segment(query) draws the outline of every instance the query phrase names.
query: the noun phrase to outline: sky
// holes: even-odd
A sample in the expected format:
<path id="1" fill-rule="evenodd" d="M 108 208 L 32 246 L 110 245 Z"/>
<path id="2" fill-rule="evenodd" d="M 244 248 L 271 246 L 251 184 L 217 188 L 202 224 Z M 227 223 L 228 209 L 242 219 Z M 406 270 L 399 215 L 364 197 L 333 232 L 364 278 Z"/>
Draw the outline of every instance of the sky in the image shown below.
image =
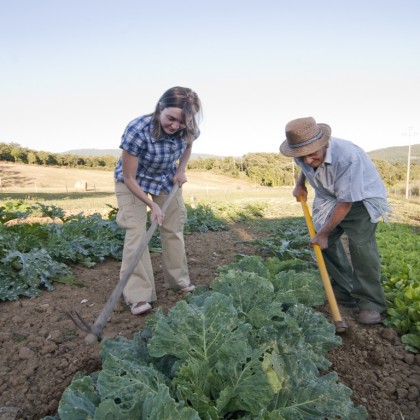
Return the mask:
<path id="1" fill-rule="evenodd" d="M 194 145 L 193 152 L 226 156 L 240 156 L 256 152 L 277 152 L 285 136 L 285 125 L 292 119 L 311 116 L 317 121 L 331 125 L 333 136 L 351 140 L 366 151 L 389 147 L 420 143 L 420 2 L 416 0 L 286 0 L 155 0 L 0 0 L 0 143 L 15 143 L 33 150 L 58 153 L 76 149 L 118 149 L 126 125 L 134 118 L 152 112 L 164 91 L 173 86 L 186 86 L 196 91 L 203 104 L 201 135 Z"/>

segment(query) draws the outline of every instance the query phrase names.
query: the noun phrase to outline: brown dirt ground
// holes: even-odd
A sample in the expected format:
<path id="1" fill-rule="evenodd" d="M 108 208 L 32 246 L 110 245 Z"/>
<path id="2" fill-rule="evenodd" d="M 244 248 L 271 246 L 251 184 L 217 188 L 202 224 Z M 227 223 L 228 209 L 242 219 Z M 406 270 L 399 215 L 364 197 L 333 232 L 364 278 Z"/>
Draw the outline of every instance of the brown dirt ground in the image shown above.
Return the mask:
<path id="1" fill-rule="evenodd" d="M 39 419 L 47 415 L 55 415 L 61 395 L 77 371 L 91 372 L 101 369 L 97 345 L 85 345 L 85 333 L 77 329 L 67 315 L 68 310 L 75 309 L 91 324 L 95 321 L 114 288 L 119 275 L 120 262 L 108 261 L 98 265 L 93 269 L 74 267 L 77 277 L 86 287 L 80 287 L 56 284 L 54 291 L 43 293 L 41 297 L 1 303 L 0 324 L 0 419 Z M 354 403 L 367 407 L 370 419 L 420 419 L 420 356 L 405 352 L 398 336 L 394 331 L 381 325 L 361 326 L 354 321 L 352 312 L 343 310 L 342 315 L 348 322 L 351 328 L 342 336 L 343 344 L 329 354 L 333 369 L 338 373 L 340 381 L 352 389 Z M 252 246 L 237 242 L 253 238 L 252 226 L 232 225 L 229 231 L 203 234 L 195 234 L 185 237 L 191 277 L 196 284 L 209 284 L 217 275 L 219 266 L 231 263 L 236 253 L 254 254 Z M 105 329 L 104 335 L 112 338 L 119 335 L 129 338 L 143 327 L 146 316 L 132 316 L 125 305 L 119 304 Z M 159 255 L 153 255 L 158 299 L 153 310 L 160 306 L 166 311 L 184 296 L 163 288 Z M 328 307 L 318 308 L 328 315 Z"/>

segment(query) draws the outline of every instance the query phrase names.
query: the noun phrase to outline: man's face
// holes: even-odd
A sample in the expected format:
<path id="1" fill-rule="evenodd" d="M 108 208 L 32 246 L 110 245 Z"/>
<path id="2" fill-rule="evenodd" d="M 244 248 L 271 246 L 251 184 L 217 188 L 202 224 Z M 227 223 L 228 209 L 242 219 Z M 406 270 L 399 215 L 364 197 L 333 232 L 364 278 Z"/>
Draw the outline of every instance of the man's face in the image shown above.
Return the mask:
<path id="1" fill-rule="evenodd" d="M 313 168 L 318 168 L 323 162 L 325 158 L 326 152 L 328 145 L 326 145 L 317 151 L 308 155 L 302 156 L 298 158 L 299 160 Z"/>

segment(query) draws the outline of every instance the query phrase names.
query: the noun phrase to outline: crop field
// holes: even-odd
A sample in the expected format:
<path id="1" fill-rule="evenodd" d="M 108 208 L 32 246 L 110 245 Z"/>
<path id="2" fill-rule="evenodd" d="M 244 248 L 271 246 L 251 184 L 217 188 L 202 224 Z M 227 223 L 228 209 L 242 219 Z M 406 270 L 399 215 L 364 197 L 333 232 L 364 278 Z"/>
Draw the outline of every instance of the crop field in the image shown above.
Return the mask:
<path id="1" fill-rule="evenodd" d="M 70 212 L 97 212 L 104 214 L 109 210 L 109 206 L 117 206 L 114 191 L 113 173 L 108 171 L 76 169 L 53 168 L 18 164 L 0 163 L 0 197 L 1 201 L 18 200 L 25 200 L 29 202 L 41 202 L 47 205 L 54 205 Z M 292 195 L 292 186 L 272 188 L 258 186 L 247 180 L 233 178 L 206 172 L 196 172 L 190 171 L 188 175 L 188 181 L 183 187 L 186 204 L 203 203 L 221 203 L 225 202 L 230 204 L 251 203 L 266 203 L 273 218 L 288 215 L 302 216 L 301 208 Z M 407 220 L 415 224 L 420 222 L 420 201 L 415 198 L 408 200 L 398 199 L 391 195 L 390 200 L 396 212 L 396 221 L 403 222 Z"/>
<path id="2" fill-rule="evenodd" d="M 292 195 L 292 187 L 263 188 L 241 179 L 234 179 L 210 173 L 188 172 L 189 181 L 183 188 L 188 214 L 186 245 L 190 275 L 197 287 L 195 292 L 185 296 L 163 287 L 158 234 L 150 244 L 156 284 L 157 298 L 150 315 L 133 317 L 121 301 L 107 323 L 101 345 L 86 346 L 86 333 L 78 329 L 68 317 L 68 311 L 75 308 L 90 325 L 94 322 L 111 294 L 119 277 L 123 233 L 116 225 L 112 172 L 46 168 L 23 165 L 0 164 L 1 193 L 0 320 L 0 416 L 12 419 L 134 418 L 185 419 L 317 419 L 332 418 L 355 419 L 420 419 L 420 202 L 390 198 L 394 211 L 391 223 L 379 223 L 377 236 L 381 255 L 383 283 L 388 303 L 388 311 L 381 324 L 366 327 L 356 324 L 353 310 L 342 308 L 342 314 L 351 328 L 343 335 L 336 335 L 314 256 L 308 245 L 309 239 L 301 208 Z"/>

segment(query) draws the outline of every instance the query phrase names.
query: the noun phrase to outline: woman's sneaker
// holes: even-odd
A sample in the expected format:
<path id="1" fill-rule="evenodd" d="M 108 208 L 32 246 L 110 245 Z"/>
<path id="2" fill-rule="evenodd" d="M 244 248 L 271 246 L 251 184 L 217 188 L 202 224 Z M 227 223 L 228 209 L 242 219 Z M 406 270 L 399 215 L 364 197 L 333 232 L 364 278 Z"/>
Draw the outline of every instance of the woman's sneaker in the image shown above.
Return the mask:
<path id="1" fill-rule="evenodd" d="M 191 283 L 189 285 L 185 287 L 180 289 L 180 291 L 184 293 L 188 293 L 191 292 L 195 290 L 195 286 Z"/>
<path id="2" fill-rule="evenodd" d="M 151 310 L 152 308 L 151 304 L 147 302 L 139 302 L 131 305 L 131 313 L 134 315 L 140 315 L 145 313 Z"/>

